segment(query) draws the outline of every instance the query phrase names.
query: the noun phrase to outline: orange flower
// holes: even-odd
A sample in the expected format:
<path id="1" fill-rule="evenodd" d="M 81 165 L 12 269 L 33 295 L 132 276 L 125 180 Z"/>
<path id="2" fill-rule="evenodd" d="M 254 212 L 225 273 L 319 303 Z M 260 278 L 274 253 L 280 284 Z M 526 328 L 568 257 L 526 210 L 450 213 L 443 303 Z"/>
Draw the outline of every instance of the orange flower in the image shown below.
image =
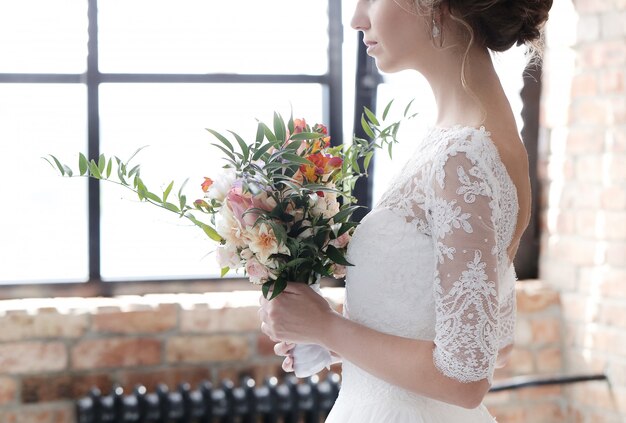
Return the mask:
<path id="1" fill-rule="evenodd" d="M 306 123 L 305 119 L 300 119 L 296 118 L 298 119 L 294 119 L 294 127 L 293 134 L 297 134 L 305 131 L 307 126 Z"/>
<path id="2" fill-rule="evenodd" d="M 327 155 L 318 152 L 308 156 L 307 158 L 311 163 L 311 165 L 300 165 L 300 171 L 309 182 L 313 182 L 323 175 L 331 173 L 332 171 L 341 167 L 343 160 L 339 157 Z"/>
<path id="3" fill-rule="evenodd" d="M 204 177 L 205 180 L 204 181 L 201 186 L 203 191 L 203 192 L 207 192 L 213 183 L 213 180 L 207 177 Z"/>

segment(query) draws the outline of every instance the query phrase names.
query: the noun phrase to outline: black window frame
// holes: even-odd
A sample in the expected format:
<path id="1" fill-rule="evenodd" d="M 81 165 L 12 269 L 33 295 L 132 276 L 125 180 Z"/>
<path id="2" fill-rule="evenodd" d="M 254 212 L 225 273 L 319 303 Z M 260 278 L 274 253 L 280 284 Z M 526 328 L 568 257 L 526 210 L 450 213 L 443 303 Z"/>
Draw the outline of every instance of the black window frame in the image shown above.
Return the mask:
<path id="1" fill-rule="evenodd" d="M 340 145 L 343 141 L 343 63 L 342 59 L 343 31 L 341 2 L 334 0 L 328 0 L 328 68 L 326 73 L 321 75 L 291 74 L 234 74 L 228 73 L 182 74 L 110 73 L 100 73 L 98 55 L 98 0 L 85 0 L 88 4 L 88 25 L 87 68 L 84 73 L 71 74 L 51 73 L 0 73 L 0 84 L 39 83 L 84 84 L 87 88 L 87 126 L 88 148 L 87 155 L 89 159 L 96 159 L 100 154 L 99 87 L 104 83 L 178 83 L 185 84 L 204 83 L 271 84 L 275 83 L 318 84 L 323 87 L 323 121 L 327 124 L 333 145 Z M 153 279 L 138 281 L 112 282 L 102 280 L 100 257 L 100 195 L 99 180 L 88 179 L 88 224 L 89 276 L 86 282 L 47 282 L 1 283 L 0 287 L 6 294 L 0 294 L 0 299 L 5 298 L 25 296 L 24 293 L 48 294 L 56 296 L 73 295 L 77 292 L 97 296 L 114 296 L 117 284 L 149 285 L 153 288 L 155 283 L 172 283 L 171 279 L 161 281 Z M 186 283 L 210 281 L 214 278 L 181 278 L 180 282 Z"/>

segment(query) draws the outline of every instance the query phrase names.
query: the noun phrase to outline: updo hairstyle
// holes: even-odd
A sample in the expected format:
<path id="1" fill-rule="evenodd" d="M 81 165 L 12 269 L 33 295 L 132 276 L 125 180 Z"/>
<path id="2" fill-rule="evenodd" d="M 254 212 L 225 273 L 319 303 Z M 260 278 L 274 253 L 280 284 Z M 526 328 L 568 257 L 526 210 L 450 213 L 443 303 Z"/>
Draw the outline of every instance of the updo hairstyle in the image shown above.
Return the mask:
<path id="1" fill-rule="evenodd" d="M 495 52 L 506 51 L 514 45 L 527 45 L 533 54 L 540 50 L 542 38 L 542 29 L 548 18 L 548 13 L 554 0 L 415 0 L 418 7 L 432 14 L 441 6 L 447 6 L 450 12 L 450 18 L 461 23 L 469 33 L 470 43 L 475 42 L 484 46 Z"/>

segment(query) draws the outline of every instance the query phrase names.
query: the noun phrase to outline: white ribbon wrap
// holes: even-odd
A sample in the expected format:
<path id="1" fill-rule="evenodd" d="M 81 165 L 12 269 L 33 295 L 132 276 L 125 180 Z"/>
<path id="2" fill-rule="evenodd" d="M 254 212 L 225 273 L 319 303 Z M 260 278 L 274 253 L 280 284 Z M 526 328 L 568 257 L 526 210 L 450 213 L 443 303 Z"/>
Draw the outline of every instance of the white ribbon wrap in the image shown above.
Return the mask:
<path id="1" fill-rule="evenodd" d="M 309 377 L 319 372 L 325 368 L 329 369 L 332 362 L 331 354 L 327 349 L 317 344 L 296 344 L 293 350 L 293 362 L 294 373 L 296 377 L 301 378 Z M 321 291 L 319 282 L 314 284 L 310 285 L 313 290 L 321 296 Z"/>

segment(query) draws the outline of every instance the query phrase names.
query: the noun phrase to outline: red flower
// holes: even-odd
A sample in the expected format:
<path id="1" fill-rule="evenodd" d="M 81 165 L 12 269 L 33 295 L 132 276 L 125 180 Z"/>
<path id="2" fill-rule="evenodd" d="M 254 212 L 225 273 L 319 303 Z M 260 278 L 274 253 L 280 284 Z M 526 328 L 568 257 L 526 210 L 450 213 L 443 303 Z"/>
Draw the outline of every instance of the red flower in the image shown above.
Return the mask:
<path id="1" fill-rule="evenodd" d="M 204 177 L 205 180 L 204 181 L 201 186 L 203 191 L 203 192 L 207 192 L 210 187 L 213 183 L 213 180 L 207 177 Z"/>
<path id="2" fill-rule="evenodd" d="M 301 165 L 300 170 L 301 172 L 309 182 L 317 181 L 320 176 L 331 173 L 332 171 L 341 167 L 343 160 L 339 157 L 329 155 L 325 155 L 319 152 L 307 156 L 307 158 L 311 163 L 311 165 Z"/>

